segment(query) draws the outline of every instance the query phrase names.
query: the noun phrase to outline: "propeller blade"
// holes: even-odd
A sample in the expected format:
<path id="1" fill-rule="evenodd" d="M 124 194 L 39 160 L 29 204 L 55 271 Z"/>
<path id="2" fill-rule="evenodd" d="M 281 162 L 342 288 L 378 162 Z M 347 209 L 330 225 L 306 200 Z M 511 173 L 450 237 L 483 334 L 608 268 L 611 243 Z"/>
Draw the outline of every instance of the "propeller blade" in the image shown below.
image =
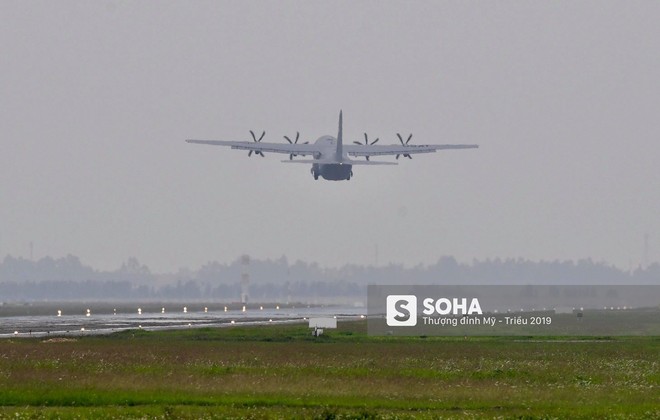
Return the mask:
<path id="1" fill-rule="evenodd" d="M 371 143 L 369 142 L 367 133 L 365 131 L 364 136 L 364 145 L 367 146 L 372 145 L 378 142 L 379 140 L 379 138 L 377 138 L 372 142 Z M 363 143 L 355 141 L 357 142 L 353 142 L 356 144 L 363 145 L 361 144 Z M 365 156 L 366 160 L 369 161 L 369 156 Z"/>
<path id="2" fill-rule="evenodd" d="M 288 141 L 289 144 L 298 144 L 299 139 L 300 137 L 300 133 L 297 131 L 296 133 L 295 140 L 292 141 L 290 137 L 286 136 L 283 137 Z M 289 159 L 293 161 L 293 157 L 298 156 L 298 155 L 294 153 L 290 153 L 289 155 Z M 307 141 L 305 142 L 301 144 L 308 144 L 309 142 Z"/>
<path id="3" fill-rule="evenodd" d="M 403 138 L 400 133 L 397 133 L 397 136 L 400 142 L 403 146 L 408 146 L 408 145 L 412 138 L 412 133 L 408 136 L 407 140 L 404 142 Z M 396 159 L 398 160 L 400 156 L 406 157 L 410 159 L 412 159 L 412 156 L 409 154 L 403 153 L 405 154 L 398 154 L 396 155 Z"/>
<path id="4" fill-rule="evenodd" d="M 261 141 L 265 135 L 265 131 L 262 132 L 261 136 L 257 140 L 255 133 L 251 130 L 249 131 L 252 137 L 255 142 L 261 142 Z"/>
<path id="5" fill-rule="evenodd" d="M 253 139 L 253 141 L 258 143 L 261 142 L 261 141 L 265 135 L 265 131 L 264 130 L 258 140 L 255 135 L 254 131 L 250 130 L 249 131 Z M 263 157 L 265 157 L 262 151 L 256 150 L 257 151 L 250 150 L 248 154 L 248 158 L 249 157 L 254 153 Z"/>
<path id="6" fill-rule="evenodd" d="M 285 139 L 291 144 L 297 144 L 300 136 L 299 132 L 296 133 L 295 141 L 292 141 L 288 136 L 284 136 Z M 305 144 L 307 143 L 309 142 L 305 142 Z"/>

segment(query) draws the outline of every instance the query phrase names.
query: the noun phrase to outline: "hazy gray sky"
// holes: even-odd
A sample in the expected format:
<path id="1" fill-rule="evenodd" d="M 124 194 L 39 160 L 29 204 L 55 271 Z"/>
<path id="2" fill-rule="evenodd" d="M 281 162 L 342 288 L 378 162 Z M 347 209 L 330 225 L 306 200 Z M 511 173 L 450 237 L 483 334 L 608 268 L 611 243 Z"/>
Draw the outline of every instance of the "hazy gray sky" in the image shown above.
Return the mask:
<path id="1" fill-rule="evenodd" d="M 378 245 L 378 263 L 430 263 L 447 254 L 464 261 L 494 257 L 522 257 L 536 260 L 592 258 L 625 268 L 642 260 L 644 233 L 650 234 L 649 259 L 660 261 L 660 2 L 600 1 L 573 2 L 331 2 L 0 1 L 0 255 L 28 256 L 32 240 L 36 257 L 74 254 L 97 268 L 112 269 L 134 255 L 156 272 L 197 267 L 210 260 L 229 261 L 246 252 L 257 258 L 286 256 L 333 266 L 375 262 Z M 364 130 L 385 144 L 397 142 L 395 132 L 414 133 L 414 143 L 478 143 L 482 148 L 417 156 L 394 167 L 356 167 L 351 182 L 314 181 L 306 165 L 281 165 L 282 154 L 248 158 L 246 152 L 186 144 L 184 138 L 249 139 L 248 130 L 266 130 L 265 141 L 281 141 L 299 130 L 306 141 L 336 132 L 339 109 L 344 111 L 344 137 L 349 141 L 360 139 Z"/>

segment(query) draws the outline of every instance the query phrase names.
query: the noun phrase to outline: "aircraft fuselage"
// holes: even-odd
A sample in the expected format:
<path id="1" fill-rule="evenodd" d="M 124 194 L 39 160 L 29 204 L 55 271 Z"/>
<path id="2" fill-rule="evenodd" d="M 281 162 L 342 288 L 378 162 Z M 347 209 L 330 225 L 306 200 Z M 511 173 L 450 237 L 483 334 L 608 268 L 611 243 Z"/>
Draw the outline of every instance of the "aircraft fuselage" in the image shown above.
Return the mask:
<path id="1" fill-rule="evenodd" d="M 311 172 L 316 180 L 319 176 L 326 180 L 338 181 L 341 180 L 350 180 L 352 173 L 352 165 L 339 163 L 329 163 L 325 164 L 319 163 L 314 163 L 312 166 Z M 319 154 L 314 156 L 315 159 L 320 160 L 332 160 L 336 157 L 337 143 L 337 139 L 331 136 L 323 136 L 316 140 L 315 144 L 327 145 Z"/>

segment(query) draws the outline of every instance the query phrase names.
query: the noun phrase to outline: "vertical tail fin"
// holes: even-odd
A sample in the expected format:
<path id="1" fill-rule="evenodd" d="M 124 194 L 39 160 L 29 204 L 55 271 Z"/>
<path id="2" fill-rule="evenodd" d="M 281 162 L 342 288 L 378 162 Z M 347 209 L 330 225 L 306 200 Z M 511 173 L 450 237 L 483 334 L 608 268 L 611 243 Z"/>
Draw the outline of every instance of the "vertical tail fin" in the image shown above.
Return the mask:
<path id="1" fill-rule="evenodd" d="M 340 110 L 339 119 L 339 125 L 338 130 L 337 143 L 336 158 L 339 163 L 343 160 L 343 149 L 342 128 L 342 110 Z"/>

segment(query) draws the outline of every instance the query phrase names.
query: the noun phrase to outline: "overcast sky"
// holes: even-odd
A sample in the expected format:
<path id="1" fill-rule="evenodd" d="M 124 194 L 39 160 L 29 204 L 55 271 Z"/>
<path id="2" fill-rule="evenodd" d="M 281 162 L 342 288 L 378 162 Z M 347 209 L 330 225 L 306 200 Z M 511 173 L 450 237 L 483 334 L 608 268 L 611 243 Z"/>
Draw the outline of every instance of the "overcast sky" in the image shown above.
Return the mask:
<path id="1" fill-rule="evenodd" d="M 555 1 L 551 2 L 325 2 L 0 1 L 0 8 L 0 255 L 28 256 L 34 242 L 34 257 L 76 255 L 95 268 L 114 269 L 132 255 L 156 272 L 198 267 L 210 260 L 231 261 L 246 252 L 255 258 L 289 257 L 337 267 L 344 264 L 433 263 L 442 255 L 454 255 L 461 261 L 499 257 L 541 260 L 593 258 L 627 268 L 643 259 L 645 234 L 649 234 L 649 260 L 660 261 L 660 2 Z M 344 139 L 360 140 L 364 131 L 384 144 L 397 142 L 396 133 L 412 134 L 416 144 L 477 143 L 480 149 L 446 151 L 400 160 L 399 166 L 355 167 L 351 182 L 314 181 L 307 165 L 281 165 L 284 155 L 248 156 L 246 152 L 184 143 L 185 138 L 249 140 L 249 129 L 266 131 L 265 141 L 282 142 L 298 130 L 305 141 L 336 134 L 339 109 L 344 110 Z"/>

